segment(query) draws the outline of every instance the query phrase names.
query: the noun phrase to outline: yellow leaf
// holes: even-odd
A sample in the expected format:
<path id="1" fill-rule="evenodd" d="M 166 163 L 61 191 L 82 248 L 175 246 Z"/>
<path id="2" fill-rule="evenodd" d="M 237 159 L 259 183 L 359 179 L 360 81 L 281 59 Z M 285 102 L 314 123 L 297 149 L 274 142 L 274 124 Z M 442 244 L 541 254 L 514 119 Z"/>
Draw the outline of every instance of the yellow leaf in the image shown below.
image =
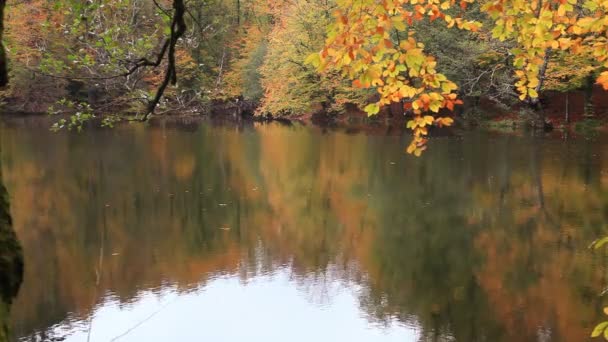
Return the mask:
<path id="1" fill-rule="evenodd" d="M 444 118 L 439 118 L 437 121 L 443 126 L 451 126 L 453 124 L 454 120 L 452 118 L 448 117 L 442 117 Z"/>
<path id="2" fill-rule="evenodd" d="M 439 102 L 433 102 L 429 105 L 429 109 L 433 112 L 435 113 L 439 112 L 440 108 L 440 106 Z"/>
<path id="3" fill-rule="evenodd" d="M 416 144 L 413 140 L 408 147 L 406 151 L 407 151 L 408 154 L 411 154 L 416 150 L 417 146 Z"/>
<path id="4" fill-rule="evenodd" d="M 528 95 L 532 98 L 538 98 L 538 94 L 536 90 L 534 89 L 529 89 L 528 91 Z"/>
<path id="5" fill-rule="evenodd" d="M 407 29 L 405 24 L 401 19 L 400 17 L 394 17 L 392 20 L 393 27 L 397 30 L 400 31 L 404 31 Z"/>
<path id="6" fill-rule="evenodd" d="M 536 88 L 539 84 L 539 79 L 537 78 L 530 78 L 528 84 L 528 88 Z M 532 96 L 531 94 L 530 96 Z"/>
<path id="7" fill-rule="evenodd" d="M 319 53 L 314 53 L 312 54 L 311 54 L 306 58 L 304 63 L 307 64 L 311 65 L 316 68 L 318 68 L 321 62 L 321 57 Z"/>

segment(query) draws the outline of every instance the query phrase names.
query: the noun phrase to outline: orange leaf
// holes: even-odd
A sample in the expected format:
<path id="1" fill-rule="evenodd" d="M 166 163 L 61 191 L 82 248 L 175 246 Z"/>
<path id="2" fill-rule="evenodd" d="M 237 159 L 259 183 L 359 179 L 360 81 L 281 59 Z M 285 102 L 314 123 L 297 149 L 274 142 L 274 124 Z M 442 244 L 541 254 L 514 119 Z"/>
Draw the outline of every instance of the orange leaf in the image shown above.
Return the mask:
<path id="1" fill-rule="evenodd" d="M 602 86 L 604 90 L 607 90 L 608 92 L 608 72 L 605 72 L 601 73 L 596 82 Z"/>

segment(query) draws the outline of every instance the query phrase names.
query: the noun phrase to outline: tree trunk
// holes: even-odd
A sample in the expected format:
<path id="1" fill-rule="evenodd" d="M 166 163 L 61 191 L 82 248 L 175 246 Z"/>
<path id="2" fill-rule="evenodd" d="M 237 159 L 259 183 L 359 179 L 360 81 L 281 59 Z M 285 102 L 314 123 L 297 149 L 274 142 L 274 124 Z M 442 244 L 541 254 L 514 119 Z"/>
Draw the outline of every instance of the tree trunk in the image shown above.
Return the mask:
<path id="1" fill-rule="evenodd" d="M 545 52 L 543 63 L 540 68 L 538 76 L 539 82 L 535 89 L 538 95 L 538 97 L 530 100 L 530 105 L 535 114 L 535 127 L 543 129 L 547 128 L 544 115 L 544 111 L 540 102 L 540 95 L 545 80 L 548 64 L 552 51 L 549 47 Z"/>
<path id="2" fill-rule="evenodd" d="M 3 43 L 4 23 L 4 9 L 6 4 L 6 0 L 0 0 L 0 87 L 6 86 L 8 83 L 8 69 L 6 53 Z"/>
<path id="3" fill-rule="evenodd" d="M 569 102 L 569 92 L 566 92 L 566 96 L 565 113 L 565 123 L 568 124 L 570 123 Z"/>
<path id="4" fill-rule="evenodd" d="M 586 82 L 584 94 L 585 95 L 584 100 L 584 115 L 587 117 L 593 117 L 595 113 L 594 114 L 593 97 L 593 89 L 595 82 L 595 78 L 594 80 L 593 76 L 588 76 Z"/>
<path id="5" fill-rule="evenodd" d="M 236 4 L 237 20 L 237 26 L 240 26 L 241 20 L 241 5 L 240 0 L 236 0 Z"/>

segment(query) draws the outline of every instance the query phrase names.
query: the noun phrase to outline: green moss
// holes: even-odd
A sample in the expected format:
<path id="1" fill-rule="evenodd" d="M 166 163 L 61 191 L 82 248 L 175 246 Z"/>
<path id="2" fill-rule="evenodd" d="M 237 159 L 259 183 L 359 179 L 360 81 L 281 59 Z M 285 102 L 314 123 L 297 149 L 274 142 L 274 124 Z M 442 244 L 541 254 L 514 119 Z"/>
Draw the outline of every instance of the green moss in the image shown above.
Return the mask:
<path id="1" fill-rule="evenodd" d="M 574 127 L 575 131 L 586 135 L 588 134 L 592 134 L 597 133 L 597 130 L 602 126 L 602 122 L 596 119 L 584 119 L 584 120 L 577 122 Z"/>
<path id="2" fill-rule="evenodd" d="M 510 118 L 503 118 L 505 119 L 486 121 L 482 122 L 480 126 L 486 129 L 498 131 L 513 131 L 523 126 L 523 122 L 521 120 Z"/>

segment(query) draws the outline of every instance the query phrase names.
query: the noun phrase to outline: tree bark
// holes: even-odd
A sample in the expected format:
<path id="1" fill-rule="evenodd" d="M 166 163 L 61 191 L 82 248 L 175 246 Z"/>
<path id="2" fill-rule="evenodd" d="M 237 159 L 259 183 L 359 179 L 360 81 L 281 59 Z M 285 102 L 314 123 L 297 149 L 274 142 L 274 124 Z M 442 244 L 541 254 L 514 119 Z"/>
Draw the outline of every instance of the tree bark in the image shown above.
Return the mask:
<path id="1" fill-rule="evenodd" d="M 566 100 L 565 109 L 565 123 L 568 124 L 570 123 L 569 102 L 569 91 L 567 91 L 565 96 L 566 96 L 565 102 Z"/>
<path id="2" fill-rule="evenodd" d="M 535 90 L 538 95 L 538 97 L 531 99 L 529 103 L 536 116 L 535 121 L 536 121 L 535 125 L 539 128 L 545 128 L 546 124 L 545 120 L 544 111 L 540 102 L 540 94 L 546 77 L 546 73 L 548 66 L 549 61 L 552 51 L 551 47 L 545 51 L 543 63 L 540 68 L 538 78 L 539 78 L 539 82 L 535 89 Z"/>
<path id="3" fill-rule="evenodd" d="M 236 4 L 237 18 L 237 26 L 240 26 L 241 20 L 241 5 L 240 0 L 236 0 Z"/>
<path id="4" fill-rule="evenodd" d="M 0 87 L 6 86 L 8 83 L 8 69 L 6 53 L 3 43 L 4 23 L 4 9 L 6 4 L 6 0 L 0 0 Z"/>
<path id="5" fill-rule="evenodd" d="M 593 95 L 593 89 L 595 82 L 595 80 L 593 76 L 588 76 L 586 82 L 584 92 L 584 116 L 589 117 L 593 117 L 595 113 L 594 114 Z"/>

